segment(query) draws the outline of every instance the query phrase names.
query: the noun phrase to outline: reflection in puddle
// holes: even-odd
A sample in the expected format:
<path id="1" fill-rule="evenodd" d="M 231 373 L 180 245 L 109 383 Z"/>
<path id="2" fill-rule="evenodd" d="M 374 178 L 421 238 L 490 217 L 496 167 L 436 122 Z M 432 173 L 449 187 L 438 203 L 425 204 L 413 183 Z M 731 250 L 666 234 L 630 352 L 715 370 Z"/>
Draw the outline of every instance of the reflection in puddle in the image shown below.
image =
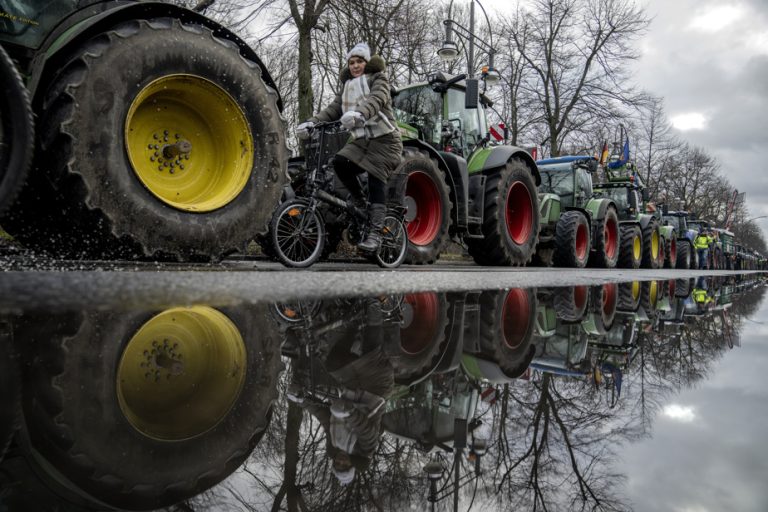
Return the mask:
<path id="1" fill-rule="evenodd" d="M 614 465 L 622 444 L 649 436 L 668 395 L 706 378 L 714 361 L 739 344 L 743 318 L 754 313 L 765 292 L 761 282 L 738 278 L 708 278 L 561 288 L 405 295 L 225 307 L 175 307 L 157 311 L 93 311 L 9 314 L 1 318 L 0 393 L 0 508 L 53 510 L 62 502 L 70 509 L 150 509 L 182 504 L 184 510 L 339 509 L 535 509 L 628 508 L 622 475 Z"/>

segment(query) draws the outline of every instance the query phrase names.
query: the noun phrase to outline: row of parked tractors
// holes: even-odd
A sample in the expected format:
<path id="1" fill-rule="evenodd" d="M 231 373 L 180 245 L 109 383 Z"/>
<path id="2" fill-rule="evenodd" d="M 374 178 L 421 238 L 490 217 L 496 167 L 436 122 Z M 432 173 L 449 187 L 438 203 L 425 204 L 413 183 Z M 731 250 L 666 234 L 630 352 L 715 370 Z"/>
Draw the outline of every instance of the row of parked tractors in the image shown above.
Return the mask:
<path id="1" fill-rule="evenodd" d="M 24 246 L 71 258 L 165 258 L 183 260 L 215 260 L 242 249 L 252 239 L 265 240 L 277 205 L 296 193 L 296 184 L 305 183 L 309 165 L 303 158 L 289 158 L 288 129 L 276 84 L 254 51 L 231 31 L 202 15 L 168 3 L 88 1 L 0 2 L 0 76 L 5 94 L 0 99 L 0 225 Z M 393 101 L 404 148 L 402 165 L 392 180 L 390 200 L 403 203 L 408 242 L 404 262 L 419 264 L 435 262 L 453 239 L 480 265 L 519 265 L 534 264 L 579 267 L 691 267 L 695 256 L 683 213 L 645 213 L 645 194 L 630 161 L 612 171 L 601 185 L 591 183 L 602 167 L 595 158 L 577 156 L 536 162 L 526 150 L 506 144 L 491 144 L 486 110 L 493 105 L 476 79 L 435 73 L 428 80 L 393 91 Z M 730 234 L 723 232 L 719 260 L 725 268 L 757 268 L 761 263 L 752 251 L 738 252 Z M 345 228 L 328 215 L 326 256 L 342 241 Z M 322 158 L 333 156 L 319 147 Z"/>

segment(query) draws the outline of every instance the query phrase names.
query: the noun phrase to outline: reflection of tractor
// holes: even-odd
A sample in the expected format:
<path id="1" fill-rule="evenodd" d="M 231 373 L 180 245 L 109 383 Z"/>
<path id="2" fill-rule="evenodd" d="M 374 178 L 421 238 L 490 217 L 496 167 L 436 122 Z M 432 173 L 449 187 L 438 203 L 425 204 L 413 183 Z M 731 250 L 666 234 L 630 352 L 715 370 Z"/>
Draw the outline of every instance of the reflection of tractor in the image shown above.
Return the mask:
<path id="1" fill-rule="evenodd" d="M 610 198 L 593 198 L 592 175 L 598 168 L 598 161 L 592 157 L 569 156 L 537 161 L 542 181 L 539 187 L 540 196 L 541 225 L 537 258 L 545 264 L 553 263 L 558 266 L 584 267 L 589 259 L 594 266 L 609 268 L 615 267 L 619 258 L 619 224 L 616 204 Z"/>
<path id="2" fill-rule="evenodd" d="M 437 73 L 426 83 L 407 86 L 396 93 L 393 104 L 403 138 L 405 162 L 402 168 L 408 178 L 405 187 L 409 241 L 408 260 L 413 263 L 430 263 L 436 260 L 452 236 L 464 241 L 476 262 L 485 265 L 523 265 L 530 261 L 534 253 L 539 229 L 538 200 L 536 192 L 539 176 L 533 159 L 525 150 L 509 145 L 489 146 L 486 109 L 492 102 L 482 94 L 478 103 L 477 80 L 465 80 L 464 74 L 452 77 Z"/>
<path id="3" fill-rule="evenodd" d="M 279 348 L 265 306 L 214 309 L 208 306 L 176 307 L 159 312 L 109 311 L 57 314 L 25 314 L 15 322 L 13 333 L 22 361 L 36 361 L 21 367 L 23 426 L 17 438 L 18 453 L 46 485 L 65 500 L 91 507 L 144 510 L 168 507 L 203 492 L 231 474 L 245 460 L 264 433 L 277 392 L 277 378 L 281 366 Z M 21 511 L 27 499 L 39 506 L 38 497 L 3 495 L 3 503 Z"/>
<path id="4" fill-rule="evenodd" d="M 238 249 L 258 231 L 264 232 L 280 193 L 288 154 L 280 100 L 274 83 L 253 50 L 230 31 L 203 16 L 168 2 L 51 1 L 0 1 L 0 70 L 4 96 L 0 101 L 0 144 L 10 148 L 0 159 L 0 203 L 9 207 L 1 220 L 3 228 L 26 245 L 71 256 L 165 257 L 208 260 Z M 10 69 L 6 53 L 15 60 L 18 70 Z M 25 180 L 23 175 L 34 152 L 32 168 Z M 30 121 L 34 114 L 37 133 L 33 134 Z M 17 196 L 15 190 L 23 180 L 25 184 Z"/>

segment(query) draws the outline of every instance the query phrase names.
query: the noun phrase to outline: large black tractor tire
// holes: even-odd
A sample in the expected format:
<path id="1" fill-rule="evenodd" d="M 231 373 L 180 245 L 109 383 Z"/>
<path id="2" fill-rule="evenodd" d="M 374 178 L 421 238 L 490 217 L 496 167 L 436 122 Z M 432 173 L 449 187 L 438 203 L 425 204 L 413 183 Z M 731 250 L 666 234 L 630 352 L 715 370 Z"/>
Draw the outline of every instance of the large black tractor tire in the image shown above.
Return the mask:
<path id="1" fill-rule="evenodd" d="M 674 298 L 682 298 L 684 299 L 689 297 L 695 286 L 695 278 L 689 278 L 687 279 L 677 279 L 675 282 Z"/>
<path id="2" fill-rule="evenodd" d="M 11 343 L 10 325 L 0 319 L 0 461 L 1 463 L 14 435 L 20 424 L 20 410 L 21 383 L 17 358 L 14 348 Z"/>
<path id="3" fill-rule="evenodd" d="M 676 232 L 672 231 L 669 237 L 665 242 L 664 267 L 665 268 L 673 269 L 677 268 L 679 246 Z"/>
<path id="4" fill-rule="evenodd" d="M 395 381 L 400 384 L 410 385 L 422 379 L 431 373 L 439 363 L 447 344 L 451 327 L 449 320 L 449 304 L 445 295 L 432 292 L 422 292 L 406 295 L 402 301 L 401 308 L 403 318 L 400 328 L 399 336 L 391 339 L 398 342 L 386 344 L 387 353 L 394 368 Z"/>
<path id="5" fill-rule="evenodd" d="M 34 134 L 33 117 L 28 92 L 13 62 L 4 49 L 0 46 L 0 89 L 4 92 L 0 96 L 0 214 L 7 210 L 16 198 L 26 179 L 32 157 L 34 142 Z"/>
<path id="6" fill-rule="evenodd" d="M 514 288 L 509 290 L 483 292 L 480 298 L 480 348 L 483 354 L 491 358 L 508 378 L 516 378 L 522 375 L 528 367 L 534 355 L 535 347 L 533 343 L 535 328 L 535 319 L 537 304 L 535 291 L 531 289 Z"/>
<path id="7" fill-rule="evenodd" d="M 530 168 L 520 160 L 512 159 L 501 169 L 489 174 L 486 181 L 482 239 L 466 238 L 469 253 L 478 265 L 507 266 L 519 266 L 527 264 L 535 253 L 540 223 L 537 189 Z"/>
<path id="8" fill-rule="evenodd" d="M 692 268 L 692 247 L 689 241 L 687 240 L 679 240 L 677 243 L 677 249 L 676 268 L 683 269 L 688 269 Z"/>
<path id="9" fill-rule="evenodd" d="M 665 261 L 665 257 L 667 250 L 667 239 L 663 236 L 659 236 L 659 251 L 657 261 L 657 268 L 664 268 Z"/>
<path id="10" fill-rule="evenodd" d="M 586 314 L 589 303 L 589 288 L 585 285 L 562 287 L 555 290 L 553 301 L 553 305 L 558 319 L 565 322 L 579 322 L 583 320 Z"/>
<path id="11" fill-rule="evenodd" d="M 662 238 L 659 232 L 658 223 L 655 218 L 650 220 L 642 231 L 643 239 L 642 261 L 641 266 L 643 268 L 658 269 L 661 261 L 660 254 L 664 254 L 661 251 L 661 244 Z"/>
<path id="12" fill-rule="evenodd" d="M 403 154 L 403 162 L 395 173 L 405 176 L 404 204 L 407 209 L 405 219 L 408 235 L 408 248 L 405 262 L 411 264 L 431 264 L 437 260 L 449 241 L 449 231 L 452 224 L 450 190 L 446 182 L 445 175 L 440 169 L 436 160 L 425 151 L 406 147 Z"/>
<path id="13" fill-rule="evenodd" d="M 621 226 L 621 240 L 619 266 L 622 268 L 636 269 L 641 267 L 642 259 L 643 235 L 639 226 L 634 224 Z"/>
<path id="14" fill-rule="evenodd" d="M 560 217 L 556 226 L 555 249 L 553 261 L 556 267 L 580 268 L 585 267 L 589 257 L 591 244 L 589 224 L 587 219 L 580 211 L 566 211 Z"/>
<path id="15" fill-rule="evenodd" d="M 619 307 L 619 285 L 616 283 L 605 283 L 607 284 L 593 286 L 591 289 L 591 304 L 590 309 L 592 313 L 594 322 L 593 327 L 595 334 L 604 335 L 611 329 L 614 323 L 616 313 Z"/>
<path id="16" fill-rule="evenodd" d="M 618 262 L 620 253 L 620 242 L 621 236 L 618 217 L 615 207 L 609 206 L 606 210 L 603 218 L 599 220 L 599 225 L 594 233 L 594 250 L 591 252 L 589 262 L 591 266 L 602 268 L 615 268 Z"/>
<path id="17" fill-rule="evenodd" d="M 619 283 L 618 293 L 619 299 L 617 308 L 625 312 L 633 312 L 637 311 L 641 303 L 642 287 L 642 283 L 638 281 Z"/>
<path id="18" fill-rule="evenodd" d="M 664 285 L 663 281 L 654 280 L 650 281 L 642 282 L 641 301 L 641 305 L 649 318 L 654 318 L 658 313 L 658 308 L 659 302 L 663 299 L 664 291 Z"/>
<path id="19" fill-rule="evenodd" d="M 234 472 L 246 460 L 266 430 L 277 393 L 280 363 L 280 340 L 266 306 L 215 310 L 206 306 L 172 308 L 159 313 L 113 311 L 60 314 L 25 318 L 15 335 L 25 343 L 26 357 L 36 363 L 22 368 L 27 393 L 22 397 L 25 426 L 23 450 L 31 455 L 52 481 L 67 482 L 67 490 L 98 501 L 100 509 L 152 510 L 167 507 L 202 493 Z"/>
<path id="20" fill-rule="evenodd" d="M 187 260 L 213 260 L 238 250 L 257 233 L 265 233 L 273 209 L 280 199 L 288 154 L 284 123 L 278 107 L 278 93 L 265 84 L 258 65 L 244 58 L 236 44 L 215 36 L 211 29 L 169 18 L 127 21 L 82 44 L 47 83 L 47 89 L 38 110 L 39 120 L 36 170 L 11 211 L 0 222 L 23 243 L 68 257 L 112 257 L 133 258 L 156 257 Z"/>

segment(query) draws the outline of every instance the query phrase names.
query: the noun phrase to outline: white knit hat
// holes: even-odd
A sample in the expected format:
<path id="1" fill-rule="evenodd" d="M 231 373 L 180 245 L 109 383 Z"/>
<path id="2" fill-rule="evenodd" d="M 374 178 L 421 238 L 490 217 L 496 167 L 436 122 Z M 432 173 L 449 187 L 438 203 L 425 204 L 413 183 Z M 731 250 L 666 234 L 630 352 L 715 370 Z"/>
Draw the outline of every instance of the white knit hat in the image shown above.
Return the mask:
<path id="1" fill-rule="evenodd" d="M 366 61 L 366 62 L 370 61 L 370 50 L 369 46 L 365 43 L 357 43 L 346 55 L 347 63 L 352 56 L 356 56 L 360 57 Z"/>

